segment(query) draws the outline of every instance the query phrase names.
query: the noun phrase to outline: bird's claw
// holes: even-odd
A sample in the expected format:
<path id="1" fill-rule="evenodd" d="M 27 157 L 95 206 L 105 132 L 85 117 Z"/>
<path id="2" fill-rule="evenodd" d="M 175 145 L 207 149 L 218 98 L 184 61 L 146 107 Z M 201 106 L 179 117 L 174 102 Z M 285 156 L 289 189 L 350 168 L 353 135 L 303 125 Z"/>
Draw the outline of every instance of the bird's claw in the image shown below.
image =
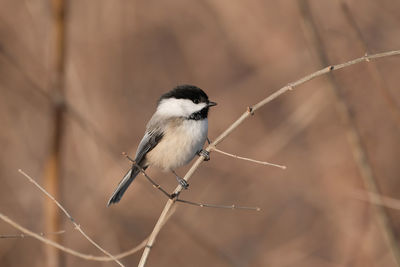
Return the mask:
<path id="1" fill-rule="evenodd" d="M 210 152 L 206 150 L 202 149 L 198 152 L 199 157 L 200 156 L 203 156 L 204 157 L 204 161 L 209 161 L 210 159 Z"/>
<path id="2" fill-rule="evenodd" d="M 189 185 L 186 180 L 183 179 L 179 177 L 177 177 L 177 180 L 180 185 L 185 189 L 186 189 L 190 186 Z"/>

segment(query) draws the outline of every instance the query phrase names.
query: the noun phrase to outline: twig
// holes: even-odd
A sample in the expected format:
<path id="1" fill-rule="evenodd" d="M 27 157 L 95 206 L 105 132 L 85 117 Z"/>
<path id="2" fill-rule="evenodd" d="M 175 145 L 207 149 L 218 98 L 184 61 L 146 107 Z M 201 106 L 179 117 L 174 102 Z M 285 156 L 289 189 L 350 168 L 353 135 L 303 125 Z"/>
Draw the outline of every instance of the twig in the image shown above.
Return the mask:
<path id="1" fill-rule="evenodd" d="M 277 167 L 282 169 L 286 169 L 287 167 L 285 166 L 272 163 L 261 161 L 256 160 L 244 157 L 239 156 L 232 154 L 229 153 L 216 148 L 217 147 L 214 147 L 210 150 L 215 151 L 224 155 L 229 156 L 234 158 L 243 160 L 248 161 L 259 164 L 263 165 L 267 165 Z"/>
<path id="2" fill-rule="evenodd" d="M 369 60 L 385 57 L 400 55 L 400 50 L 395 50 L 372 55 L 368 55 L 343 63 L 326 67 L 285 86 L 245 111 L 238 119 L 234 122 L 205 149 L 210 152 L 212 148 L 221 142 L 237 128 L 242 123 L 257 110 L 274 99 L 290 90 L 291 90 L 300 85 L 317 77 L 321 76 L 334 70 L 338 70 L 349 66 Z M 138 266 L 141 267 L 145 266 L 148 257 L 152 247 L 164 223 L 163 223 L 169 210 L 174 206 L 174 201 L 170 199 L 167 202 L 151 234 L 144 250 Z M 183 179 L 184 178 L 187 182 L 202 162 L 203 162 L 204 158 L 202 155 L 193 164 Z M 179 194 L 183 189 L 179 184 L 173 193 Z"/>
<path id="3" fill-rule="evenodd" d="M 177 194 L 170 194 L 165 190 L 158 184 L 147 175 L 143 169 L 136 162 L 136 161 L 131 158 L 126 152 L 122 152 L 122 156 L 123 155 L 135 165 L 152 184 L 156 189 L 158 189 L 170 199 L 174 199 L 179 202 L 185 203 L 191 205 L 202 207 L 222 208 L 225 209 L 243 209 L 260 211 L 261 209 L 258 207 L 245 207 L 233 205 L 228 205 L 230 206 L 224 205 L 218 205 L 210 204 L 198 203 L 182 199 L 179 199 Z"/>
<path id="4" fill-rule="evenodd" d="M 54 202 L 63 212 L 67 217 L 73 224 L 74 225 L 76 230 L 77 230 L 91 243 L 97 248 L 112 259 L 121 266 L 125 266 L 120 262 L 112 255 L 95 242 L 82 230 L 80 225 L 76 222 L 63 206 L 50 194 L 42 187 L 32 178 L 30 176 L 20 169 L 18 171 L 32 183 L 38 188 Z"/>
<path id="5" fill-rule="evenodd" d="M 0 239 L 5 238 L 3 239 L 10 238 L 22 238 L 31 237 L 30 235 L 26 235 L 22 233 L 20 234 L 16 234 L 10 235 L 12 234 L 6 235 L 0 235 Z M 61 230 L 61 231 L 49 233 L 44 233 L 42 232 L 37 234 L 41 236 L 54 235 L 64 234 L 66 232 L 65 230 Z"/>
<path id="6" fill-rule="evenodd" d="M 258 207 L 254 207 L 238 206 L 233 204 L 231 205 L 218 205 L 212 204 L 198 203 L 190 201 L 177 198 L 176 201 L 179 202 L 185 203 L 191 205 L 202 207 L 220 208 L 225 209 L 235 209 L 252 210 L 259 211 L 262 209 Z"/>
<path id="7" fill-rule="evenodd" d="M 0 214 L 0 219 L 9 224 L 18 230 L 49 245 L 57 248 L 69 254 L 86 260 L 99 261 L 113 261 L 116 259 L 120 259 L 126 257 L 135 253 L 139 251 L 146 246 L 147 238 L 143 240 L 140 244 L 133 248 L 129 250 L 116 255 L 112 258 L 107 256 L 96 256 L 88 254 L 84 254 L 69 248 L 61 245 L 53 241 L 43 237 L 42 235 L 33 232 L 27 229 L 20 225 L 1 213 Z M 175 211 L 175 207 L 173 207 L 166 216 L 166 221 L 165 219 L 164 224 L 166 223 Z"/>

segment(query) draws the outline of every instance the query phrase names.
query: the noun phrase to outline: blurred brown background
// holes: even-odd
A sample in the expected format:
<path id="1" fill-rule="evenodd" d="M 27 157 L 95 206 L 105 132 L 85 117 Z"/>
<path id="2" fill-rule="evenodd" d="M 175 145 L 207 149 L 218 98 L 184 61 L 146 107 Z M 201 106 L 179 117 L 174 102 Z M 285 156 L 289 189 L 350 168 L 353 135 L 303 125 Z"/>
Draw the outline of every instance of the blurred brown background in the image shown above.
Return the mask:
<path id="1" fill-rule="evenodd" d="M 194 84 L 204 89 L 219 105 L 211 111 L 209 135 L 211 141 L 235 120 L 245 109 L 288 83 L 330 64 L 339 63 L 371 53 L 400 49 L 400 0 L 372 1 L 230 1 L 226 0 L 194 1 L 66 1 L 65 18 L 57 27 L 53 2 L 0 0 L 0 182 L 0 211 L 35 232 L 46 232 L 45 196 L 16 171 L 21 168 L 43 185 L 50 185 L 46 178 L 51 172 L 51 155 L 59 165 L 59 193 L 57 197 L 89 235 L 111 253 L 116 254 L 134 247 L 149 235 L 166 201 L 141 175 L 137 178 L 119 204 L 106 208 L 106 202 L 130 164 L 119 154 L 124 151 L 134 154 L 147 122 L 154 110 L 158 97 L 178 84 Z M 400 226 L 399 210 L 385 208 L 389 220 L 387 226 L 396 242 L 388 244 L 373 206 L 359 197 L 366 189 L 363 177 L 370 171 L 383 195 L 400 199 L 400 57 L 390 57 L 353 66 L 309 82 L 269 103 L 241 126 L 218 147 L 222 150 L 244 156 L 286 165 L 287 171 L 240 161 L 213 152 L 210 162 L 203 163 L 190 182 L 190 189 L 181 194 L 184 199 L 207 203 L 261 206 L 262 212 L 210 209 L 181 205 L 162 230 L 150 255 L 147 266 L 398 266 L 390 248 L 396 249 Z M 24 238 L 0 239 L 0 266 L 45 266 L 47 261 L 46 245 L 30 237 Z M 102 254 L 79 234 L 60 212 L 61 244 L 85 253 L 97 255 Z M 87 261 L 62 253 L 61 266 L 117 266 L 112 262 Z M 154 168 L 147 173 L 170 191 L 176 186 L 175 178 Z M 120 260 L 127 266 L 137 266 L 141 252 Z M 15 234 L 20 232 L 0 221 L 0 234 Z M 64 100 L 65 110 L 54 104 Z M 177 170 L 183 176 L 187 167 Z"/>

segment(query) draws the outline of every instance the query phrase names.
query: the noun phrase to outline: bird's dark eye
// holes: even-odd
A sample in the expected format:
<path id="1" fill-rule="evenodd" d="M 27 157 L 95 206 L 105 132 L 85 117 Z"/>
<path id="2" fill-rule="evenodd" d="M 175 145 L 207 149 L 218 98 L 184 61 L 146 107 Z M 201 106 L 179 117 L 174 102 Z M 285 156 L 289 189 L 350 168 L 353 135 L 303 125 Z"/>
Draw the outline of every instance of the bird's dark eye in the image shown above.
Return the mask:
<path id="1" fill-rule="evenodd" d="M 194 98 L 193 103 L 198 104 L 200 102 L 199 99 L 195 99 Z"/>

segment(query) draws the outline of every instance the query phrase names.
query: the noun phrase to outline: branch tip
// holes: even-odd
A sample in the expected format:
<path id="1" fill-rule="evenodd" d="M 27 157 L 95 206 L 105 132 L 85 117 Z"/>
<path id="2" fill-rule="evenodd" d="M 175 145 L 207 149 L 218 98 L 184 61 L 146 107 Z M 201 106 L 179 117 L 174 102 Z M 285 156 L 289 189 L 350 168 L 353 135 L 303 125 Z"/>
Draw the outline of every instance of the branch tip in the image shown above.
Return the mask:
<path id="1" fill-rule="evenodd" d="M 259 164 L 263 165 L 267 165 L 277 167 L 282 169 L 286 169 L 286 166 L 276 164 L 262 161 L 255 160 L 250 158 L 243 157 L 226 152 L 218 149 L 214 146 L 212 149 L 217 152 L 234 158 L 243 160 L 248 161 Z"/>

